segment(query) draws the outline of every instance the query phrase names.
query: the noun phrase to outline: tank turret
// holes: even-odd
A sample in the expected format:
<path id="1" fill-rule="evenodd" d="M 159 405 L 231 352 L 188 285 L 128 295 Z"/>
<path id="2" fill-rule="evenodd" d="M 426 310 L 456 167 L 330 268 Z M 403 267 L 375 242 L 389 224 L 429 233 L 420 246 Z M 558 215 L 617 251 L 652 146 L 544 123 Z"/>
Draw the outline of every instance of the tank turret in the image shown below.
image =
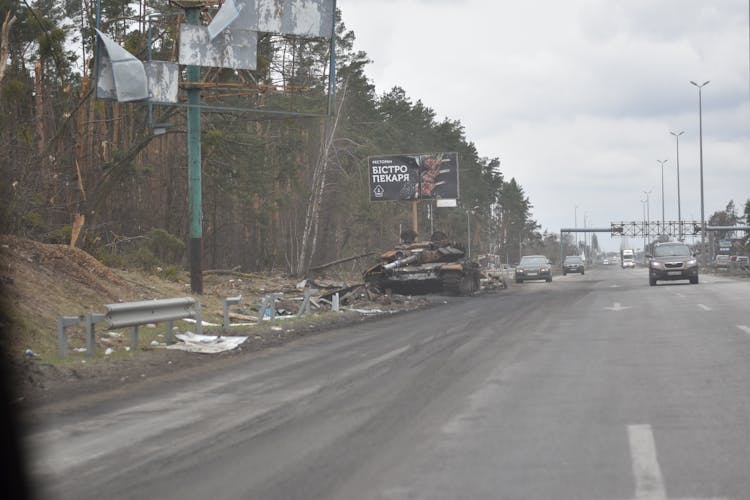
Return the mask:
<path id="1" fill-rule="evenodd" d="M 428 293 L 470 294 L 478 290 L 481 276 L 478 264 L 467 259 L 463 247 L 460 243 L 450 241 L 446 234 L 440 231 L 433 233 L 429 241 L 417 241 L 415 232 L 408 230 L 403 233 L 400 243 L 380 256 L 381 261 L 364 272 L 364 279 L 368 286 L 384 291 L 391 290 L 397 293 L 407 294 Z"/>

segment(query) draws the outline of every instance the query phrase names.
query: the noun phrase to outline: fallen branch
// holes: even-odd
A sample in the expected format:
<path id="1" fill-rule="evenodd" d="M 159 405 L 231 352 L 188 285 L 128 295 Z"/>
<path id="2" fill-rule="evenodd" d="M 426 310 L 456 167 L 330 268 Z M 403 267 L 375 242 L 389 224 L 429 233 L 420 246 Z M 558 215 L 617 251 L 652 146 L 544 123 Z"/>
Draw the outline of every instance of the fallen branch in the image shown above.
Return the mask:
<path id="1" fill-rule="evenodd" d="M 368 257 L 375 254 L 377 252 L 369 252 L 364 254 L 348 257 L 310 268 L 310 271 L 316 271 L 324 269 L 335 265 L 340 264 L 347 262 L 365 257 Z"/>

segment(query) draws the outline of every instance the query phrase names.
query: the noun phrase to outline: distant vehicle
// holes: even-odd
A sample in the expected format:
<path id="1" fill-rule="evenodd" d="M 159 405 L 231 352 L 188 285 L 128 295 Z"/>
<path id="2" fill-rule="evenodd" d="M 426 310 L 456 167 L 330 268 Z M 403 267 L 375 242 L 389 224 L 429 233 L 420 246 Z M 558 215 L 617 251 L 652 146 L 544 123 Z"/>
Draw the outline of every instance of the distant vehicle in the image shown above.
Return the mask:
<path id="1" fill-rule="evenodd" d="M 609 265 L 609 259 L 605 259 L 607 258 L 603 259 L 602 264 L 605 265 Z"/>
<path id="2" fill-rule="evenodd" d="M 730 255 L 721 254 L 720 255 L 716 255 L 715 259 L 714 264 L 716 268 L 727 268 L 729 267 L 730 259 Z"/>
<path id="3" fill-rule="evenodd" d="M 625 248 L 627 249 L 621 249 L 621 268 L 635 268 L 635 259 L 634 250 Z"/>
<path id="4" fill-rule="evenodd" d="M 744 269 L 750 266 L 750 257 L 746 256 L 737 256 L 736 263 L 740 268 Z"/>
<path id="5" fill-rule="evenodd" d="M 522 257 L 515 270 L 515 279 L 516 283 L 521 283 L 530 280 L 545 280 L 547 283 L 552 281 L 551 265 L 546 257 L 542 255 L 528 255 Z"/>
<path id="6" fill-rule="evenodd" d="M 575 255 L 565 257 L 562 270 L 564 276 L 568 273 L 579 273 L 583 276 L 585 274 L 584 263 L 583 259 L 579 256 Z"/>
<path id="7" fill-rule="evenodd" d="M 689 280 L 691 284 L 697 284 L 699 281 L 699 272 L 698 263 L 687 244 L 676 242 L 670 242 L 668 243 L 658 243 L 654 245 L 653 254 L 649 256 L 649 282 L 650 286 L 655 286 L 659 280 L 681 280 L 685 279 Z"/>

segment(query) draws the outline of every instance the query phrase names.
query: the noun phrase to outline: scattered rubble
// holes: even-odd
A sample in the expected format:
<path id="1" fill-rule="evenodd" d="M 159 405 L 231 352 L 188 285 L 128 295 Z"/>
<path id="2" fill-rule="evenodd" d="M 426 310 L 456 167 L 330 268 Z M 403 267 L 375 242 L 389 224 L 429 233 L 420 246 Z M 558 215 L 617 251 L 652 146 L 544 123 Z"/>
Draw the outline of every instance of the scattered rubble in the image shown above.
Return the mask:
<path id="1" fill-rule="evenodd" d="M 109 268 L 82 250 L 64 245 L 51 245 L 0 235 L 0 291 L 6 306 L 12 308 L 14 320 L 6 330 L 7 353 L 19 353 L 11 361 L 18 367 L 21 391 L 41 397 L 65 398 L 66 391 L 81 392 L 106 388 L 110 384 L 136 381 L 142 373 L 151 378 L 165 372 L 195 366 L 202 358 L 167 346 L 164 323 L 141 329 L 138 350 L 131 351 L 129 330 L 96 330 L 95 349 L 98 356 L 86 357 L 85 327 L 79 325 L 68 328 L 68 360 L 57 358 L 56 318 L 102 311 L 104 304 L 179 297 L 189 294 L 189 279 L 185 275 L 171 282 L 149 273 Z M 218 352 L 216 357 L 231 356 L 279 345 L 312 333 L 359 321 L 363 318 L 421 308 L 444 302 L 442 297 L 401 294 L 369 284 L 358 271 L 340 272 L 332 265 L 304 280 L 281 274 L 243 273 L 236 269 L 204 272 L 204 293 L 195 298 L 201 302 L 204 334 L 223 339 L 243 337 L 240 349 Z M 224 299 L 239 296 L 241 300 L 227 307 L 231 338 L 224 328 Z M 174 322 L 175 336 L 187 333 L 190 323 Z M 487 289 L 498 288 L 497 281 L 483 275 L 481 283 Z M 260 312 L 261 304 L 271 295 L 276 297 Z"/>

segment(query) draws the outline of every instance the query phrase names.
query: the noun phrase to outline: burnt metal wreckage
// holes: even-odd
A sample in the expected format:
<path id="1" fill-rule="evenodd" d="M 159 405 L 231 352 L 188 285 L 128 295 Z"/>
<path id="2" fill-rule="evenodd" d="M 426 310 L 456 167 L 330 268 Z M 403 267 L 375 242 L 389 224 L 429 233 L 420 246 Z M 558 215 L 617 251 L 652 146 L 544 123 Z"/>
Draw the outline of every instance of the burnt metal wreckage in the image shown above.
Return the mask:
<path id="1" fill-rule="evenodd" d="M 410 229 L 402 233 L 400 243 L 380 256 L 381 262 L 364 271 L 363 278 L 368 287 L 384 292 L 390 290 L 395 293 L 406 294 L 444 293 L 454 295 L 470 295 L 480 290 L 480 283 L 483 276 L 478 263 L 466 258 L 465 251 L 460 243 L 450 241 L 445 233 L 438 231 L 432 234 L 430 241 L 416 241 L 417 234 Z"/>

